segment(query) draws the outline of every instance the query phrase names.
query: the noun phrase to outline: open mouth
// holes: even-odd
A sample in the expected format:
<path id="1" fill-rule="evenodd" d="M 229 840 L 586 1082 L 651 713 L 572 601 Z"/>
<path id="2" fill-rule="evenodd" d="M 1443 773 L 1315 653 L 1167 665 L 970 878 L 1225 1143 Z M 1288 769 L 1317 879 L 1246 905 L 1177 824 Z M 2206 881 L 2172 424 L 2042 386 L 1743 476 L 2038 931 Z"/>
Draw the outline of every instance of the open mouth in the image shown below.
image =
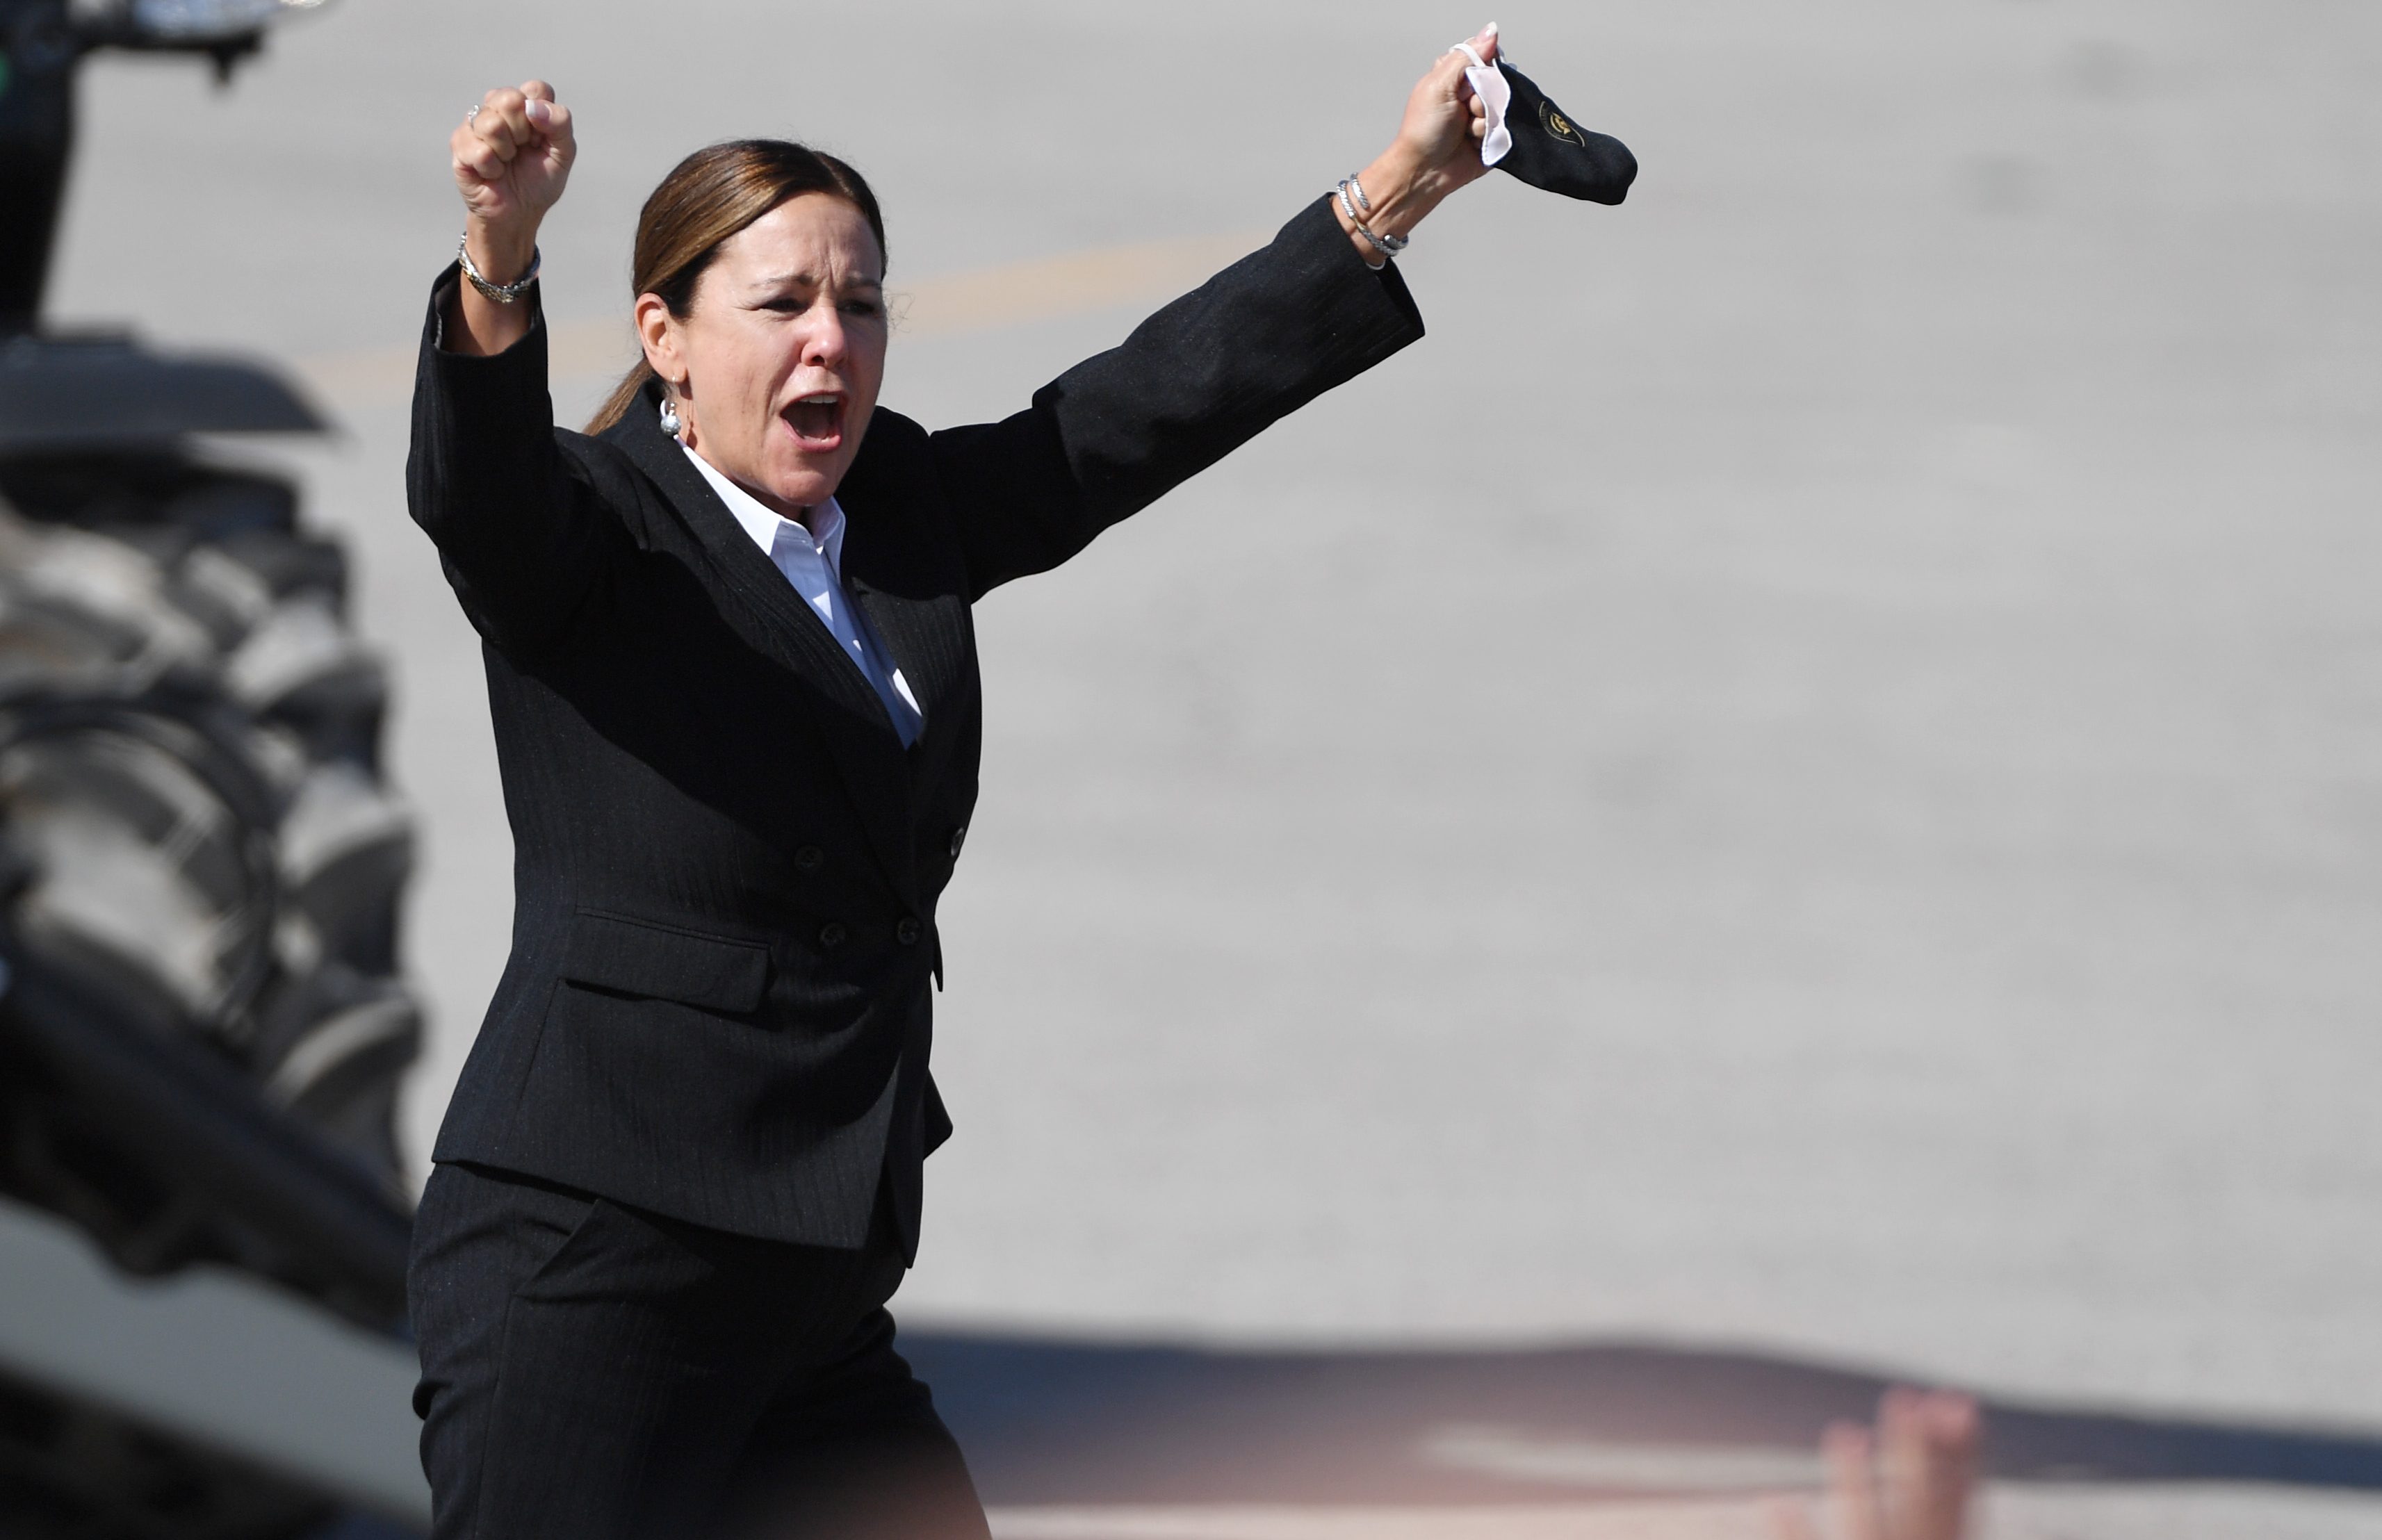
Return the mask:
<path id="1" fill-rule="evenodd" d="M 841 446 L 846 399 L 841 392 L 818 392 L 800 398 L 788 407 L 782 415 L 793 432 L 799 447 L 806 451 L 829 451 Z"/>

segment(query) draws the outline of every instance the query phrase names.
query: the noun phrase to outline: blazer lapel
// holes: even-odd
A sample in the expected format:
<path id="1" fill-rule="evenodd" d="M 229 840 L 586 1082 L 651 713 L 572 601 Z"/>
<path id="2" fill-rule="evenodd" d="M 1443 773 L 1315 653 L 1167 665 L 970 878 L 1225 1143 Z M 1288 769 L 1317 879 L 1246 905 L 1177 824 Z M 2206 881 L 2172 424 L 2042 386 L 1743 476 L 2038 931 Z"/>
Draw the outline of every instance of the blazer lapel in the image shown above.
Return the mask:
<path id="1" fill-rule="evenodd" d="M 735 519 L 674 440 L 645 425 L 652 420 L 632 408 L 629 420 L 604 435 L 622 448 L 657 485 L 703 549 L 729 598 L 759 622 L 774 654 L 821 697 L 820 731 L 897 895 L 914 897 L 915 866 L 910 841 L 909 772 L 902 744 L 882 703 L 822 620 Z"/>
<path id="2" fill-rule="evenodd" d="M 965 600 L 952 594 L 915 600 L 876 585 L 867 576 L 852 570 L 848 561 L 844 576 L 845 588 L 910 687 L 924 718 L 923 735 L 933 734 L 963 678 L 966 665 L 964 616 L 957 625 L 946 610 L 964 608 Z"/>

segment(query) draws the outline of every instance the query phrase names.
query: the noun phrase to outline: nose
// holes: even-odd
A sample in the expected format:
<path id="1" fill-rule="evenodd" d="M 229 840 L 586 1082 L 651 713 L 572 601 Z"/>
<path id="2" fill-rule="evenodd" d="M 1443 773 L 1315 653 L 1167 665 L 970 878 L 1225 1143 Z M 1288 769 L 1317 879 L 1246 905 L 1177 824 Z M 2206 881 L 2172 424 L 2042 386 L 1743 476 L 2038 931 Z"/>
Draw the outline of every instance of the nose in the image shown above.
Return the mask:
<path id="1" fill-rule="evenodd" d="M 841 367 L 847 351 L 847 339 L 844 323 L 840 309 L 833 303 L 823 299 L 813 311 L 812 324 L 806 328 L 800 362 L 805 366 L 833 370 Z"/>

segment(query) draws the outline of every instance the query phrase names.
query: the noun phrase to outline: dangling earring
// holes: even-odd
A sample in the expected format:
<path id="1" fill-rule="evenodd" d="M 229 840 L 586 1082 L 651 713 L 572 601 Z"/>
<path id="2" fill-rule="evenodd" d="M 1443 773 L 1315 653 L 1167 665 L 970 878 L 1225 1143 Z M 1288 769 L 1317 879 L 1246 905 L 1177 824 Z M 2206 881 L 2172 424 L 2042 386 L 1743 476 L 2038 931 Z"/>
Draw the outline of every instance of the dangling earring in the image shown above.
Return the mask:
<path id="1" fill-rule="evenodd" d="M 682 425 L 674 400 L 666 393 L 659 408 L 659 425 L 662 433 L 676 439 L 681 434 Z"/>

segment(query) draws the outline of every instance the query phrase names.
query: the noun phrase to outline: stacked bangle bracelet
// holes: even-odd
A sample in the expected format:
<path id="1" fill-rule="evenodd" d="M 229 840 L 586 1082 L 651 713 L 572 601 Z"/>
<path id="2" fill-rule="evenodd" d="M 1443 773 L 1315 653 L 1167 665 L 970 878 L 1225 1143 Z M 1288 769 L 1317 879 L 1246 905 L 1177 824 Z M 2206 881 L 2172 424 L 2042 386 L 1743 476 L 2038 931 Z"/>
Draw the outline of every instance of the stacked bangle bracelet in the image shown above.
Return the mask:
<path id="1" fill-rule="evenodd" d="M 1410 245 L 1409 238 L 1380 235 L 1370 229 L 1362 214 L 1371 213 L 1370 202 L 1362 189 L 1356 173 L 1338 182 L 1335 189 L 1342 209 L 1356 231 L 1385 257 L 1394 256 Z"/>

